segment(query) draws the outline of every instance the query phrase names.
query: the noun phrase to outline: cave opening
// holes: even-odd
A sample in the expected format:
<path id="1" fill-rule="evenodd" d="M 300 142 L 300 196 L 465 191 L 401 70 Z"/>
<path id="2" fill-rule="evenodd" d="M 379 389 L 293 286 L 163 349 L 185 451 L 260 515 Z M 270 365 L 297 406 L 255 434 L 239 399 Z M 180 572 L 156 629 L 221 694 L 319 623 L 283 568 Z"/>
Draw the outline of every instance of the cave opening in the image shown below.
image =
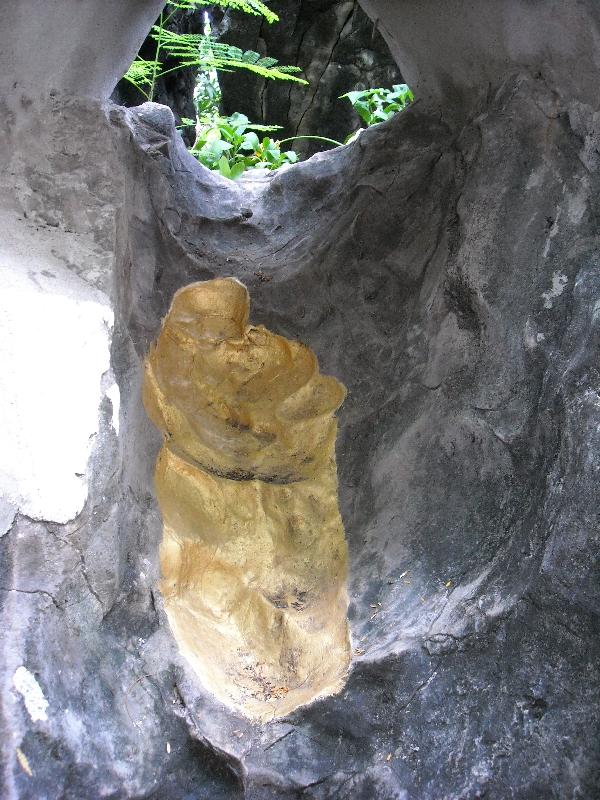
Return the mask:
<path id="1" fill-rule="evenodd" d="M 345 143 L 367 126 L 381 122 L 406 106 L 412 97 L 377 25 L 362 9 L 358 0 L 328 0 L 317 5 L 306 0 L 278 0 L 267 7 L 256 1 L 245 4 L 253 13 L 244 13 L 226 0 L 212 7 L 185 1 L 157 20 L 158 28 L 164 24 L 166 41 L 160 44 L 156 25 L 145 40 L 132 67 L 150 65 L 156 57 L 162 62 L 163 72 L 145 83 L 142 75 L 129 71 L 116 87 L 112 98 L 121 105 L 134 106 L 150 99 L 171 107 L 184 141 L 204 165 L 216 170 L 217 157 L 224 156 L 231 166 L 245 157 L 248 167 L 272 169 L 308 158 L 317 153 Z M 206 54 L 234 57 L 216 70 L 206 61 L 199 67 L 193 52 L 199 46 Z M 225 124 L 240 130 L 240 119 L 247 138 L 238 154 L 236 141 L 228 137 Z M 232 150 L 218 143 L 198 154 L 201 135 L 208 132 L 210 144 L 218 136 L 220 141 L 234 145 L 237 161 Z M 359 93 L 378 91 L 378 95 L 358 98 Z M 269 75 L 253 71 L 266 64 Z M 255 63 L 238 65 L 235 59 Z M 258 157 L 252 159 L 251 143 Z M 263 148 L 265 136 L 271 144 Z M 180 37 L 177 43 L 169 37 Z"/>
<path id="2" fill-rule="evenodd" d="M 312 350 L 248 322 L 248 293 L 237 281 L 225 279 L 202 284 L 194 283 L 176 293 L 157 340 L 147 357 L 144 399 L 149 416 L 166 438 L 156 464 L 155 485 L 164 528 L 160 554 L 163 602 L 176 643 L 205 688 L 225 704 L 256 720 L 270 720 L 342 689 L 352 660 L 348 625 L 347 548 L 338 504 L 334 414 L 346 390 L 333 378 L 322 377 Z M 112 98 L 125 105 L 138 105 L 145 96 L 171 108 L 183 140 L 192 151 L 203 113 L 231 120 L 234 115 L 256 123 L 247 129 L 293 140 L 300 159 L 356 137 L 366 120 L 342 94 L 382 91 L 373 101 L 371 125 L 384 120 L 410 102 L 398 68 L 380 34 L 357 2 L 329 2 L 318 8 L 300 0 L 274 5 L 282 22 L 279 26 L 217 7 L 180 9 L 170 17 L 161 17 L 137 55 L 150 63 L 163 30 L 185 38 L 198 49 L 201 36 L 227 41 L 242 52 L 299 64 L 304 84 L 267 79 L 252 72 L 217 70 L 212 66 L 180 68 L 172 52 L 164 61 L 164 75 L 153 75 L 151 95 L 125 79 L 118 84 Z M 391 94 L 400 88 L 401 103 L 391 111 Z M 272 280 L 260 263 L 259 281 Z M 303 465 L 299 472 L 291 467 L 301 453 Z M 263 461 L 275 458 L 276 462 L 265 474 Z M 234 369 L 234 377 L 225 378 L 225 368 Z M 326 136 L 312 137 L 314 127 Z"/>

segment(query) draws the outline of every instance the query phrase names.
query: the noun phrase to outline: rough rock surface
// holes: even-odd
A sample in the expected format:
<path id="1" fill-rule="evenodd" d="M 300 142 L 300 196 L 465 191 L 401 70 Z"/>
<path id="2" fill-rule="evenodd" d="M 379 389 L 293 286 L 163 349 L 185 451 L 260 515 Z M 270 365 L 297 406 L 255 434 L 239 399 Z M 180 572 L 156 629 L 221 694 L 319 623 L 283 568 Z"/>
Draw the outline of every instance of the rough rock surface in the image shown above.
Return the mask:
<path id="1" fill-rule="evenodd" d="M 424 40 L 445 42 L 449 20 L 425 15 L 419 3 L 396 4 L 415 15 L 412 36 L 393 29 L 392 3 L 374 2 L 403 70 L 422 100 L 402 115 L 361 135 L 353 145 L 325 153 L 271 176 L 233 184 L 209 173 L 186 153 L 169 110 L 155 104 L 128 111 L 105 103 L 108 78 L 48 77 L 57 94 L 44 102 L 29 95 L 35 75 L 4 95 L 0 143 L 2 236 L 0 246 L 2 320 L 17 322 L 1 338 L 30 336 L 19 378 L 29 380 L 41 422 L 33 445 L 2 466 L 0 519 L 2 796 L 9 798 L 246 798 L 250 799 L 595 798 L 600 792 L 598 547 L 600 392 L 599 152 L 597 10 L 593 3 L 516 2 L 480 4 L 485 25 L 467 24 L 472 3 L 454 1 L 463 40 L 449 54 L 440 46 L 422 72 L 407 72 Z M 226 710 L 199 685 L 176 650 L 156 589 L 161 526 L 151 477 L 160 440 L 141 405 L 141 363 L 176 290 L 194 280 L 233 275 L 250 287 L 254 321 L 311 346 L 323 370 L 348 386 L 337 447 L 341 508 L 350 550 L 350 618 L 355 659 L 344 690 L 275 722 L 257 726 Z M 37 459 L 46 465 L 60 455 L 56 484 L 64 511 L 53 509 L 45 485 L 27 486 L 20 459 Z M 32 408 L 8 407 L 2 430 L 31 435 Z M 88 414 L 96 396 L 78 383 L 86 358 L 94 363 L 101 399 L 95 418 Z M 37 314 L 39 292 L 57 305 L 55 329 Z M 115 39 L 112 23 L 100 22 L 93 50 Z M 61 453 L 61 440 L 70 441 L 72 417 L 80 447 Z M 134 51 L 143 35 L 134 18 L 129 48 Z M 488 25 L 504 35 L 487 48 Z M 84 475 L 79 463 L 92 443 Z M 527 45 L 517 34 L 535 30 Z"/>

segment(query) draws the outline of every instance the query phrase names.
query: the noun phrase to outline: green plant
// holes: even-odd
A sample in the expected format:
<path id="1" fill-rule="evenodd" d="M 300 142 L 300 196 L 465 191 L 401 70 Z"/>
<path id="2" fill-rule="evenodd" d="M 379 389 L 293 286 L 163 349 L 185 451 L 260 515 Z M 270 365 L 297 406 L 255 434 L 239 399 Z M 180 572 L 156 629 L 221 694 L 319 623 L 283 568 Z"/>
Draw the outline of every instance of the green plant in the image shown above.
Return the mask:
<path id="1" fill-rule="evenodd" d="M 194 97 L 196 112 L 199 118 L 218 115 L 221 99 L 221 91 L 215 71 L 209 71 L 207 72 L 200 72 L 197 79 L 194 93 Z"/>
<path id="2" fill-rule="evenodd" d="M 295 73 L 301 72 L 298 67 L 279 65 L 275 59 L 219 42 L 212 36 L 208 16 L 201 34 L 182 34 L 171 31 L 167 27 L 176 11 L 214 5 L 260 16 L 270 23 L 279 19 L 261 0 L 168 0 L 150 34 L 156 45 L 154 58 L 149 60 L 138 55 L 124 77 L 149 100 L 153 99 L 157 80 L 170 73 L 185 68 L 195 67 L 198 71 L 194 97 L 198 120 L 183 119 L 180 128 L 195 126 L 196 139 L 190 151 L 202 164 L 228 178 L 236 180 L 246 169 L 261 168 L 273 170 L 287 163 L 295 163 L 299 158 L 293 150 L 282 150 L 282 145 L 297 139 L 315 139 L 340 147 L 343 143 L 326 137 L 301 135 L 278 140 L 268 136 L 259 137 L 257 133 L 272 133 L 282 127 L 251 123 L 245 115 L 237 113 L 225 118 L 219 114 L 221 95 L 217 72 L 243 69 L 263 78 L 308 83 Z M 339 98 L 347 98 L 367 126 L 382 122 L 414 101 L 413 93 L 405 83 L 388 89 L 379 88 L 348 92 Z M 347 137 L 345 143 L 354 140 L 361 130 Z"/>
<path id="3" fill-rule="evenodd" d="M 407 107 L 414 99 L 413 91 L 405 84 L 394 85 L 391 89 L 379 88 L 370 89 L 359 91 L 351 91 L 342 95 L 340 99 L 347 98 L 355 110 L 368 127 L 388 119 L 395 114 Z M 350 137 L 355 137 L 356 133 Z"/>
<path id="4" fill-rule="evenodd" d="M 192 120 L 183 119 L 184 125 L 196 125 L 197 133 L 196 141 L 190 151 L 202 164 L 228 178 L 235 180 L 248 169 L 259 168 L 274 170 L 285 164 L 292 164 L 298 162 L 298 155 L 292 150 L 282 151 L 281 144 L 298 139 L 317 139 L 340 147 L 342 143 L 325 137 L 301 135 L 280 140 L 267 136 L 260 138 L 256 132 L 272 132 L 281 129 L 281 126 L 273 126 L 251 123 L 245 115 L 236 113 L 228 117 L 213 115 L 200 117 L 198 125 Z"/>
<path id="5" fill-rule="evenodd" d="M 263 17 L 269 24 L 279 19 L 261 0 L 174 0 L 169 0 L 161 14 L 158 23 L 152 27 L 150 35 L 156 44 L 154 59 L 144 59 L 138 55 L 124 77 L 138 89 L 147 100 L 153 100 L 157 80 L 172 72 L 185 68 L 196 67 L 200 72 L 246 70 L 267 79 L 291 81 L 306 84 L 296 73 L 300 72 L 299 67 L 279 65 L 276 59 L 262 56 L 254 51 L 243 51 L 239 48 L 219 42 L 206 31 L 200 34 L 181 34 L 168 30 L 168 24 L 177 10 L 192 9 L 203 6 L 216 5 Z M 173 59 L 178 63 L 167 68 L 164 59 Z"/>
<path id="6" fill-rule="evenodd" d="M 278 143 L 282 144 L 289 141 L 293 141 L 301 139 L 316 140 L 322 141 L 331 144 L 335 146 L 343 146 L 344 143 L 330 138 L 316 135 L 299 135 L 291 137 L 282 140 Z"/>
<path id="7" fill-rule="evenodd" d="M 190 151 L 200 162 L 213 171 L 217 171 L 225 177 L 236 180 L 246 169 L 255 168 L 275 169 L 286 163 L 295 163 L 298 157 L 294 151 L 281 151 L 280 143 L 268 136 L 259 139 L 257 132 L 273 132 L 281 126 L 270 126 L 251 123 L 245 115 L 236 113 L 228 117 L 217 116 L 200 119 L 198 124 L 196 141 Z M 194 124 L 190 119 L 183 122 Z"/>

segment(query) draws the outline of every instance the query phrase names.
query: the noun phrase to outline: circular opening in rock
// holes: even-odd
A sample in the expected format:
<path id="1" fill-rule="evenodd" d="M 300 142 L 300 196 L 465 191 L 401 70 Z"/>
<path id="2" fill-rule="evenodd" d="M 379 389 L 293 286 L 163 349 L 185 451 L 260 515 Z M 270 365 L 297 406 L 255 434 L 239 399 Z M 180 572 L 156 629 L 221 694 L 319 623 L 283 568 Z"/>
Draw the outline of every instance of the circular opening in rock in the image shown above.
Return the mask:
<path id="1" fill-rule="evenodd" d="M 171 107 L 183 139 L 201 163 L 229 178 L 236 179 L 249 170 L 273 170 L 352 140 L 363 128 L 384 121 L 410 103 L 413 97 L 374 22 L 366 15 L 357 1 L 328 0 L 317 5 L 301 0 L 282 0 L 267 7 L 254 0 L 240 9 L 226 2 L 208 8 L 191 0 L 182 4 L 167 4 L 123 80 L 118 85 L 112 98 L 124 105 L 135 105 L 151 100 Z"/>

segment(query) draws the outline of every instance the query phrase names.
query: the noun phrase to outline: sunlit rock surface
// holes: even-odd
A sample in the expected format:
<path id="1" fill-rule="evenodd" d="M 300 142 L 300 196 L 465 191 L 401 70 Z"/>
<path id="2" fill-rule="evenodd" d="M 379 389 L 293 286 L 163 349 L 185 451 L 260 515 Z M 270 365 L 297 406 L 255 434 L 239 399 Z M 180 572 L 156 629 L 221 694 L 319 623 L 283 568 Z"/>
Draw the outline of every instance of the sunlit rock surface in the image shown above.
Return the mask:
<path id="1" fill-rule="evenodd" d="M 420 102 L 396 118 L 361 135 L 356 142 L 265 178 L 232 183 L 206 172 L 185 152 L 169 111 L 156 105 L 127 111 L 103 104 L 102 80 L 93 81 L 97 56 L 118 67 L 123 18 L 100 18 L 92 38 L 72 23 L 68 60 L 63 41 L 27 39 L 28 26 L 2 25 L 0 37 L 20 35 L 21 68 L 47 63 L 48 86 L 59 90 L 43 104 L 32 98 L 0 45 L 3 83 L 0 145 L 3 254 L 0 281 L 17 267 L 3 255 L 15 238 L 29 268 L 16 278 L 50 294 L 55 264 L 84 305 L 93 297 L 92 315 L 74 314 L 68 351 L 35 344 L 46 332 L 17 319 L 19 336 L 30 329 L 34 344 L 14 343 L 32 362 L 25 378 L 37 393 L 41 429 L 63 426 L 80 398 L 84 417 L 77 450 L 56 457 L 75 472 L 90 449 L 73 520 L 32 518 L 3 479 L 0 536 L 2 798 L 268 800 L 387 800 L 596 798 L 600 794 L 598 520 L 600 504 L 599 264 L 598 5 L 592 2 L 375 2 L 373 10 Z M 253 723 L 209 692 L 177 648 L 160 593 L 159 547 L 163 532 L 153 474 L 163 439 L 142 406 L 143 365 L 177 291 L 189 284 L 229 276 L 242 280 L 252 296 L 252 322 L 314 351 L 321 371 L 345 384 L 349 392 L 338 413 L 337 456 L 340 510 L 348 545 L 348 612 L 353 658 L 343 690 L 269 722 Z M 82 395 L 63 358 L 77 350 L 105 312 L 113 311 L 81 370 Z M 60 431 L 39 438 L 40 464 L 50 464 Z M 68 10 L 89 12 L 92 0 L 57 0 L 55 12 Z M 136 26 L 150 6 L 133 0 L 127 7 Z M 89 52 L 88 72 L 68 71 L 82 52 Z M 97 390 L 99 405 L 92 425 L 88 413 Z M 69 412 L 55 410 L 63 390 Z M 62 336 L 60 322 L 47 342 Z M 37 4 L 24 0 L 9 11 Z"/>
<path id="2" fill-rule="evenodd" d="M 156 467 L 156 492 L 165 525 L 161 546 L 162 592 L 169 621 L 179 646 L 207 688 L 226 703 L 253 718 L 268 720 L 341 688 L 350 659 L 347 623 L 347 550 L 338 506 L 335 455 L 336 422 L 333 413 L 343 401 L 345 391 L 336 379 L 320 375 L 314 353 L 306 347 L 248 323 L 249 300 L 246 288 L 234 279 L 222 279 L 189 285 L 176 294 L 157 341 L 146 360 L 145 403 L 149 416 L 166 437 Z"/>

